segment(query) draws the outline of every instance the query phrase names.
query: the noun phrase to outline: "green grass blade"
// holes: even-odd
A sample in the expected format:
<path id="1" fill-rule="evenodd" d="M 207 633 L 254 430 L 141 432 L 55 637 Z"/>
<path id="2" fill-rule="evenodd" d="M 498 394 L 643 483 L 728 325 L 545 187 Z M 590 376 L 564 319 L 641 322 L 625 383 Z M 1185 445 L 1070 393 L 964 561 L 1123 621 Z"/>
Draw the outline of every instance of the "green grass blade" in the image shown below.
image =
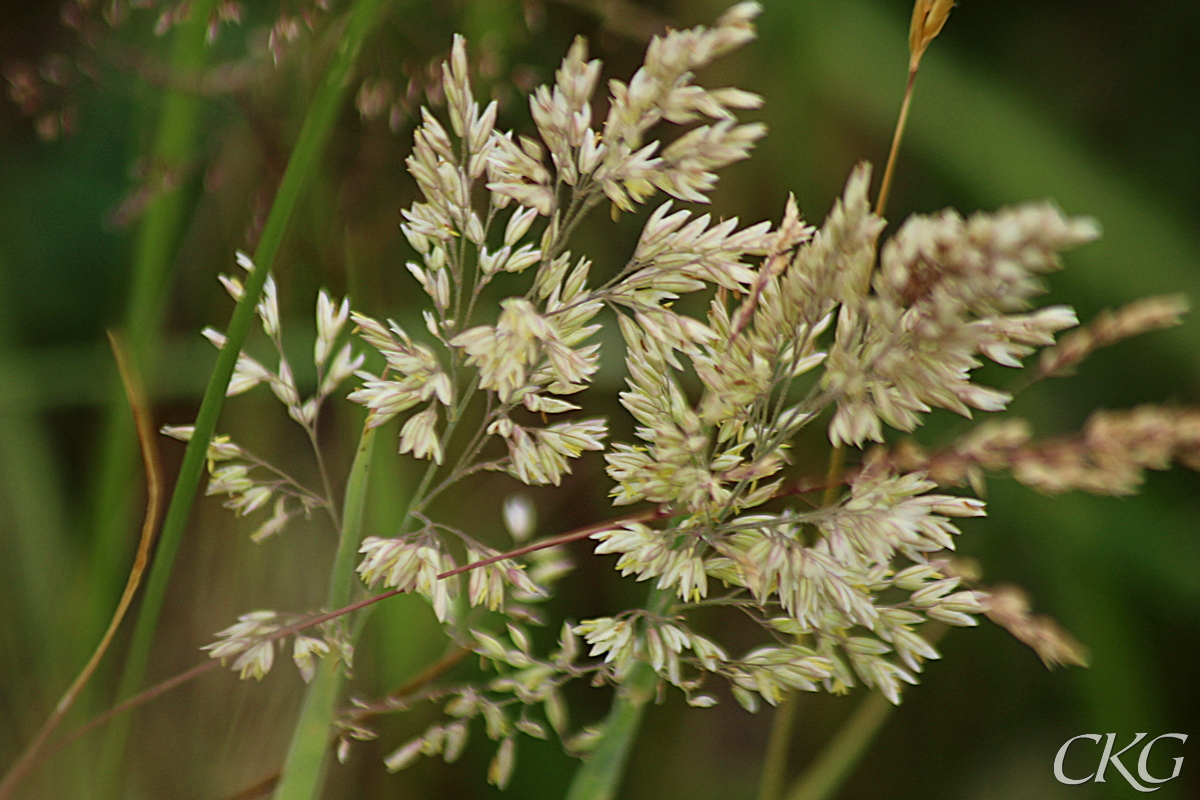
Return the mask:
<path id="1" fill-rule="evenodd" d="M 344 669 L 339 659 L 331 656 L 323 659 L 308 689 L 292 739 L 275 796 L 276 800 L 291 798 L 310 798 L 318 796 L 323 780 L 332 723 L 344 675 Z M 362 435 L 348 480 L 340 536 L 327 595 L 326 607 L 332 609 L 345 606 L 350 602 L 355 573 L 354 568 L 361 536 L 372 451 L 376 429 L 366 429 Z"/>
<path id="2" fill-rule="evenodd" d="M 793 783 L 786 795 L 787 800 L 826 800 L 834 796 L 851 774 L 895 707 L 880 692 L 872 691 L 862 700 L 839 730 L 800 778 Z"/>
<path id="3" fill-rule="evenodd" d="M 226 333 L 227 343 L 219 354 L 196 419 L 194 435 L 187 448 L 163 524 L 156 553 L 119 688 L 118 699 L 129 697 L 142 683 L 173 565 L 204 467 L 207 445 L 213 435 L 238 355 L 255 318 L 254 307 L 279 250 L 286 229 L 307 180 L 317 166 L 340 109 L 357 55 L 387 0 L 358 0 L 348 13 L 346 28 L 333 54 L 303 124 L 268 216 L 254 257 L 255 267 L 246 278 L 244 294 L 235 309 Z M 128 731 L 128 717 L 124 717 L 109 730 L 102 770 L 102 786 L 114 786 Z"/>
<path id="4" fill-rule="evenodd" d="M 620 786 L 631 749 L 640 728 L 646 705 L 654 698 L 659 678 L 652 666 L 645 662 L 635 665 L 629 676 L 617 689 L 599 741 L 575 773 L 565 800 L 610 800 L 615 797 Z M 662 614 L 669 608 L 674 597 L 671 591 L 653 589 L 647 607 L 653 614 Z"/>
<path id="5" fill-rule="evenodd" d="M 576 772 L 567 795 L 567 800 L 610 800 L 615 797 L 625 770 L 629 754 L 640 727 L 646 706 L 654 696 L 659 677 L 648 663 L 639 663 L 631 672 L 629 678 L 618 690 L 605 722 L 601 740 Z"/>
<path id="6" fill-rule="evenodd" d="M 128 558 L 133 546 L 135 527 L 130 524 L 130 486 L 137 469 L 136 436 L 121 385 L 113 379 L 90 501 L 91 510 L 92 546 L 87 560 L 90 601 L 83 605 L 90 617 L 87 629 L 101 629 L 106 623 L 112 606 L 128 571 Z M 134 245 L 132 283 L 123 322 L 124 334 L 139 372 L 153 393 L 153 369 L 157 353 L 157 333 L 161 323 L 171 268 L 187 210 L 186 181 L 167 182 L 144 209 Z M 155 168 L 182 173 L 195 153 L 205 101 L 196 93 L 170 87 L 164 92 L 150 159 Z M 195 76 L 208 61 L 207 33 L 209 16 L 216 0 L 200 0 L 193 5 L 189 19 L 179 25 L 170 61 L 172 75 Z"/>

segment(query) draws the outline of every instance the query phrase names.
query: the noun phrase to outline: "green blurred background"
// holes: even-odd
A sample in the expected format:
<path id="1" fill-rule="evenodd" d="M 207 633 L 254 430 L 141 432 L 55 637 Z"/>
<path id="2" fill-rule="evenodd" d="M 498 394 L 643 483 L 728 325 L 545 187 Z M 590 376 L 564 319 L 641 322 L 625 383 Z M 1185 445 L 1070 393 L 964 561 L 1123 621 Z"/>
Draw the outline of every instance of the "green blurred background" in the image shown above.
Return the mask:
<path id="1" fill-rule="evenodd" d="M 135 339 L 160 423 L 190 423 L 215 355 L 197 331 L 226 325 L 231 305 L 214 277 L 233 270 L 233 250 L 252 247 L 345 4 L 337 2 L 271 66 L 266 34 L 280 11 L 274 3 L 248 3 L 241 26 L 228 27 L 186 74 L 172 69 L 172 37 L 152 34 L 158 11 L 133 9 L 118 27 L 87 11 L 82 35 L 63 27 L 59 2 L 9 1 L 0 7 L 0 61 L 15 99 L 0 104 L 0 766 L 15 758 L 90 653 L 120 592 L 136 540 L 144 492 L 104 330 L 133 324 L 153 333 Z M 961 551 L 981 560 L 987 582 L 1016 582 L 1092 650 L 1092 668 L 1048 672 L 1029 650 L 989 623 L 947 636 L 944 654 L 893 715 L 839 798 L 1120 798 L 1138 795 L 1114 774 L 1106 785 L 1059 786 L 1050 767 L 1063 741 L 1082 733 L 1191 733 L 1181 777 L 1159 790 L 1158 798 L 1200 797 L 1200 510 L 1195 473 L 1152 474 L 1141 497 L 1043 497 L 1003 479 L 989 481 L 990 518 L 966 523 Z M 1067 257 L 1068 269 L 1053 278 L 1051 300 L 1073 303 L 1083 318 L 1146 294 L 1179 291 L 1200 298 L 1200 5 L 1190 0 L 1133 5 L 1115 0 L 964 0 L 925 60 L 889 208 L 891 219 L 952 205 L 965 212 L 1047 197 L 1103 223 L 1104 239 Z M 437 3 L 397 0 L 361 60 L 357 110 L 352 91 L 318 176 L 306 190 L 275 271 L 296 354 L 309 347 L 315 291 L 325 285 L 367 313 L 404 319 L 417 314 L 398 214 L 414 197 L 403 167 L 415 110 L 454 31 L 465 32 L 482 64 L 479 89 L 502 100 L 502 125 L 527 129 L 526 89 L 549 78 L 574 34 L 587 35 L 610 75 L 627 78 L 639 62 L 648 32 L 714 20 L 724 3 L 465 0 Z M 713 208 L 748 221 L 777 217 L 791 191 L 810 220 L 820 221 L 856 161 L 884 162 L 905 80 L 908 0 L 766 0 L 759 40 L 702 75 L 707 85 L 734 84 L 762 93 L 770 132 L 752 160 L 725 170 Z M 286 663 L 258 686 L 215 672 L 135 712 L 120 797 L 224 798 L 278 769 L 303 685 Z M 161 680 L 197 663 L 214 632 L 252 608 L 304 611 L 320 605 L 333 537 L 316 520 L 258 546 L 246 539 L 255 522 L 233 519 L 211 498 L 198 502 L 174 574 L 148 680 Z M 771 715 L 750 716 L 729 700 L 702 712 L 671 696 L 648 716 L 622 797 L 753 798 Z M 1042 435 L 1074 431 L 1093 408 L 1200 401 L 1200 335 L 1192 322 L 1097 354 L 1074 377 L 1034 387 L 1013 405 Z M 491 750 L 478 733 L 459 764 L 426 763 L 388 776 L 379 759 L 435 718 L 424 708 L 379 724 L 380 736 L 332 771 L 326 797 L 497 797 L 483 780 Z M 427 610 L 410 598 L 395 598 L 374 614 L 360 647 L 352 691 L 378 697 L 437 658 L 445 645 Z M 219 428 L 256 451 L 305 472 L 304 438 L 263 390 L 229 403 Z M 580 549 L 551 612 L 578 620 L 639 603 L 644 592 Z M 610 516 L 600 458 L 590 458 L 562 489 L 532 492 L 545 535 Z M 103 731 L 60 753 L 26 785 L 22 797 L 89 798 Z M 523 740 L 509 797 L 559 798 L 574 766 L 556 745 Z M 516 482 L 492 475 L 434 509 L 501 546 L 498 508 Z M 797 774 L 842 722 L 857 698 L 804 697 L 790 767 Z M 368 531 L 387 536 L 403 504 L 413 468 L 380 447 Z M 632 219 L 614 227 L 600 215 L 578 240 L 603 271 L 624 260 L 638 234 Z M 167 156 L 152 157 L 166 84 L 193 98 L 194 115 Z M 110 706 L 126 637 L 120 637 L 67 728 Z M 324 428 L 335 469 L 348 466 L 360 417 L 341 407 Z M 616 417 L 620 370 L 611 356 L 590 401 Z M 609 693 L 585 688 L 572 693 L 576 724 L 600 718 Z M 961 420 L 935 415 L 920 439 L 932 447 L 965 428 Z M 169 473 L 178 465 L 183 446 L 161 441 Z M 135 265 L 154 263 L 166 271 L 139 284 Z M 284 0 L 284 11 L 300 15 L 314 3 Z M 1013 378 L 997 368 L 985 376 L 1000 385 Z"/>

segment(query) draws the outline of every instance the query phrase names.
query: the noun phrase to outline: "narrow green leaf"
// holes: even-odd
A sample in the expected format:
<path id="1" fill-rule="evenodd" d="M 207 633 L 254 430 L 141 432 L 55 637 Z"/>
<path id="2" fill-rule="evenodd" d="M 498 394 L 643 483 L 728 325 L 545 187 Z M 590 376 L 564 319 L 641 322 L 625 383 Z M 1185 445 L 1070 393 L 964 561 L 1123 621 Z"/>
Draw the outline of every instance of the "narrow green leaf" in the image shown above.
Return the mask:
<path id="1" fill-rule="evenodd" d="M 246 278 L 244 295 L 236 307 L 226 333 L 226 344 L 219 354 L 195 421 L 195 432 L 187 448 L 163 524 L 157 550 L 119 688 L 118 699 L 127 698 L 141 685 L 174 561 L 204 467 L 207 446 L 214 433 L 229 380 L 254 319 L 254 308 L 277 254 L 303 188 L 318 163 L 340 109 L 358 53 L 388 0 L 358 0 L 347 13 L 347 24 L 310 106 L 268 216 L 254 258 L 255 267 Z M 128 717 L 124 717 L 109 730 L 102 775 L 108 779 L 100 785 L 113 786 L 128 733 Z"/>
<path id="2" fill-rule="evenodd" d="M 615 797 L 620 786 L 631 749 L 640 728 L 646 705 L 654 698 L 659 678 L 650 664 L 643 661 L 634 667 L 626 680 L 616 691 L 599 741 L 576 771 L 565 800 L 610 800 Z M 647 607 L 652 613 L 662 614 L 670 607 L 673 597 L 671 591 L 653 589 Z"/>
<path id="3" fill-rule="evenodd" d="M 343 664 L 332 655 L 323 659 L 308 689 L 292 739 L 275 796 L 276 800 L 291 798 L 311 798 L 319 796 L 327 759 L 331 726 L 344 674 Z M 326 608 L 333 609 L 347 605 L 354 585 L 356 555 L 361 538 L 369 472 L 376 429 L 364 429 L 348 480 L 343 516 L 343 522 L 327 595 Z"/>

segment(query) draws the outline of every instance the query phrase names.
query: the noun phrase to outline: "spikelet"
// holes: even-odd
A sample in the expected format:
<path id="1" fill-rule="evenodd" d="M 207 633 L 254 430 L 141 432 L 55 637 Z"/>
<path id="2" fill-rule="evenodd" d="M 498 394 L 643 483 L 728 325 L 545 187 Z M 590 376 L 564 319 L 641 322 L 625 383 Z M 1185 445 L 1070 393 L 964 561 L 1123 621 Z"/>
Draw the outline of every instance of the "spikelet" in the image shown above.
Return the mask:
<path id="1" fill-rule="evenodd" d="M 953 0 L 915 0 L 909 36 L 910 62 L 910 71 L 915 71 L 918 67 L 921 59 L 932 40 L 940 33 L 954 4 Z"/>

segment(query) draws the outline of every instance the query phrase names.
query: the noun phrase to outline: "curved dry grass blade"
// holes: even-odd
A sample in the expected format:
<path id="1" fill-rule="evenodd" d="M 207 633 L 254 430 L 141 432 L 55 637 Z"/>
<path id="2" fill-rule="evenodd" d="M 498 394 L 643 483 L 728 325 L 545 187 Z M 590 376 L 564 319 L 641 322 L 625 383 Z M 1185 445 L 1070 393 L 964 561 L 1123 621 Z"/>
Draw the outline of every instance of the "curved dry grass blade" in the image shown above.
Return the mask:
<path id="1" fill-rule="evenodd" d="M 148 404 L 124 343 L 115 333 L 110 331 L 109 339 L 133 417 L 143 460 L 147 485 L 147 503 L 138 549 L 123 592 L 106 631 L 91 657 L 24 752 L 0 784 L 0 800 L 8 798 L 19 783 L 38 764 L 39 756 L 50 737 L 90 680 L 124 618 L 148 565 L 161 511 L 163 491 L 161 466 L 155 442 L 155 431 Z"/>

